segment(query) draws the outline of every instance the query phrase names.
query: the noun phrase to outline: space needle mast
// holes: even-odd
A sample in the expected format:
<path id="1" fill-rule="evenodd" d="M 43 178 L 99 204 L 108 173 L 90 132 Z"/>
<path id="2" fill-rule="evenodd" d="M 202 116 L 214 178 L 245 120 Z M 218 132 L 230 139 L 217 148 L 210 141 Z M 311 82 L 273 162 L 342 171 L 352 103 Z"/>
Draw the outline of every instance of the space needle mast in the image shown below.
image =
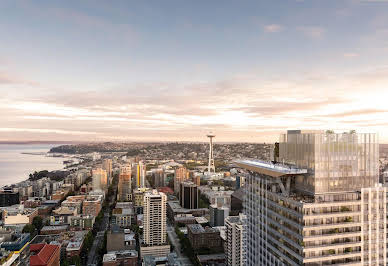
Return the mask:
<path id="1" fill-rule="evenodd" d="M 211 131 L 207 136 L 209 139 L 209 154 L 208 171 L 208 175 L 212 174 L 211 173 L 211 172 L 215 173 L 215 167 L 213 153 L 213 139 L 215 136 Z"/>

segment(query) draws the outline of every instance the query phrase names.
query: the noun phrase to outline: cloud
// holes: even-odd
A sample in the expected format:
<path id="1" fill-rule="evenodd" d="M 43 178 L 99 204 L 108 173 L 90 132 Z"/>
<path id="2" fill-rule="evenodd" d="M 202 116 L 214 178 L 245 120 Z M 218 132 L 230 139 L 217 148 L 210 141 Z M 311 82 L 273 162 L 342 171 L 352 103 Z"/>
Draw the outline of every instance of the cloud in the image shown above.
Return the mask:
<path id="1" fill-rule="evenodd" d="M 365 109 L 357 110 L 358 109 L 346 112 L 336 113 L 335 113 L 324 115 L 321 116 L 335 118 L 339 117 L 341 118 L 351 116 L 370 115 L 382 113 L 388 113 L 388 109 L 385 110 L 381 109 Z"/>
<path id="2" fill-rule="evenodd" d="M 347 58 L 352 58 L 357 57 L 360 55 L 357 53 L 344 53 L 343 56 Z"/>
<path id="3" fill-rule="evenodd" d="M 388 81 L 388 68 L 383 67 L 345 75 L 326 75 L 311 73 L 300 73 L 299 77 L 287 78 L 283 76 L 266 78 L 255 75 L 238 75 L 232 78 L 215 82 L 201 82 L 183 86 L 173 82 L 139 84 L 86 91 L 66 90 L 29 96 L 23 95 L 10 101 L 5 98 L 0 100 L 0 110 L 3 129 L 0 133 L 0 139 L 6 139 L 10 137 L 27 138 L 32 135 L 39 136 L 39 132 L 53 139 L 68 136 L 69 140 L 88 140 L 92 136 L 100 140 L 119 139 L 136 139 L 143 135 L 146 140 L 197 140 L 209 130 L 216 130 L 220 140 L 255 140 L 268 141 L 284 129 L 298 127 L 323 129 L 328 128 L 341 128 L 345 125 L 352 127 L 364 126 L 369 123 L 380 124 L 388 123 L 385 100 L 388 96 L 385 85 Z"/>
<path id="4" fill-rule="evenodd" d="M 284 28 L 282 25 L 276 24 L 268 24 L 270 25 L 265 25 L 264 27 L 264 31 L 268 33 L 274 33 L 279 32 L 285 29 Z"/>
<path id="5" fill-rule="evenodd" d="M 325 33 L 326 33 L 326 29 L 322 27 L 314 26 L 302 26 L 297 28 L 297 30 L 301 32 L 307 36 L 314 39 L 319 39 L 323 38 Z"/>

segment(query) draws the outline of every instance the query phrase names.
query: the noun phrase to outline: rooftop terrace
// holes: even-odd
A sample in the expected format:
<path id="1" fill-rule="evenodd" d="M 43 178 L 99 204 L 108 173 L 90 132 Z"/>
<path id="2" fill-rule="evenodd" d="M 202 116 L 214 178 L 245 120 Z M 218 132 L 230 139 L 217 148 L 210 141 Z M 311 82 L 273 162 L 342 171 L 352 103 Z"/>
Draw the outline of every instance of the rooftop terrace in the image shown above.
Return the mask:
<path id="1" fill-rule="evenodd" d="M 242 168 L 255 172 L 268 175 L 274 177 L 279 177 L 287 175 L 298 175 L 307 173 L 307 169 L 299 168 L 295 166 L 287 164 L 279 163 L 274 163 L 269 161 L 265 161 L 254 159 L 242 159 L 237 161 L 236 159 L 235 164 Z"/>

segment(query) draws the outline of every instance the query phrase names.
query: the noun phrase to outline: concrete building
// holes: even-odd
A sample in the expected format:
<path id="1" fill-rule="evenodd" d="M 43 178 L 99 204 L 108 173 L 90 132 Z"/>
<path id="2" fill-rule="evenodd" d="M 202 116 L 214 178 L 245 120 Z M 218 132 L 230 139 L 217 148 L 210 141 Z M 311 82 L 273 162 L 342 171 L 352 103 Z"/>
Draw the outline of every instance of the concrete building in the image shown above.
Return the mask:
<path id="1" fill-rule="evenodd" d="M 17 192 L 13 192 L 12 189 L 8 189 L 4 188 L 4 189 L 0 191 L 0 207 L 4 207 L 13 205 L 18 204 L 19 204 L 19 193 Z"/>
<path id="2" fill-rule="evenodd" d="M 85 215 L 77 215 L 69 218 L 69 222 L 70 226 L 73 230 L 89 230 L 93 229 L 93 227 L 95 220 L 95 216 Z"/>
<path id="3" fill-rule="evenodd" d="M 82 204 L 86 197 L 86 195 L 79 195 L 75 196 L 68 196 L 61 204 L 62 207 L 66 207 L 76 209 L 78 214 L 80 214 L 82 211 Z"/>
<path id="4" fill-rule="evenodd" d="M 98 191 L 98 190 L 103 191 L 104 191 L 107 189 L 108 181 L 107 172 L 101 168 L 97 168 L 92 170 L 92 174 L 93 190 Z"/>
<path id="5" fill-rule="evenodd" d="M 226 238 L 225 245 L 224 249 L 226 257 L 226 265 L 231 266 L 242 266 L 246 265 L 246 216 L 242 214 L 238 216 L 230 216 L 225 219 L 226 233 Z"/>
<path id="6" fill-rule="evenodd" d="M 235 216 L 239 215 L 238 214 L 243 212 L 243 204 L 245 189 L 243 188 L 239 188 L 238 190 L 234 191 L 232 195 L 231 196 L 231 202 L 230 215 Z"/>
<path id="7" fill-rule="evenodd" d="M 180 167 L 176 169 L 175 168 L 174 179 L 174 191 L 175 193 L 179 193 L 180 187 L 180 183 L 185 181 L 189 179 L 189 171 L 184 167 Z"/>
<path id="8" fill-rule="evenodd" d="M 100 196 L 89 196 L 84 200 L 83 204 L 83 208 L 82 213 L 84 215 L 98 216 L 98 215 L 102 208 L 102 197 Z"/>
<path id="9" fill-rule="evenodd" d="M 198 186 L 200 186 L 200 183 L 201 179 L 199 175 L 195 175 L 194 173 L 194 176 L 192 178 L 192 182 Z"/>
<path id="10" fill-rule="evenodd" d="M 3 216 L 4 226 L 11 226 L 9 227 L 16 226 L 22 226 L 26 224 L 31 224 L 33 220 L 33 218 L 37 216 L 38 214 L 38 209 L 32 209 L 26 208 L 25 209 L 23 205 L 13 205 L 15 206 L 10 206 L 3 209 Z"/>
<path id="11" fill-rule="evenodd" d="M 184 208 L 190 209 L 194 209 L 198 208 L 198 199 L 199 201 L 198 187 L 192 182 L 181 182 L 180 185 L 179 195 L 180 205 Z"/>
<path id="12" fill-rule="evenodd" d="M 111 182 L 111 180 L 113 176 L 112 167 L 112 160 L 110 159 L 104 159 L 102 162 L 102 169 L 106 171 L 107 176 L 108 186 Z"/>
<path id="13" fill-rule="evenodd" d="M 191 244 L 192 248 L 196 251 L 201 250 L 199 249 L 206 248 L 211 250 L 214 252 L 219 252 L 223 250 L 222 244 L 222 240 L 220 236 L 220 232 L 219 231 L 215 229 L 210 227 L 205 227 L 205 229 L 202 225 L 198 224 L 188 224 L 187 227 L 188 234 L 188 238 Z"/>
<path id="14" fill-rule="evenodd" d="M 103 260 L 103 266 L 123 266 L 121 265 L 130 266 L 137 266 L 138 264 L 138 254 L 136 250 L 125 250 L 121 251 L 111 251 L 104 255 Z"/>
<path id="15" fill-rule="evenodd" d="M 166 239 L 167 231 L 166 222 L 167 218 L 166 211 L 166 206 L 167 198 L 165 194 L 156 190 L 153 190 L 144 194 L 144 214 L 143 229 L 144 243 L 141 247 L 141 255 L 142 259 L 145 255 L 160 256 L 167 256 L 170 250 L 170 246 L 167 243 L 167 237 Z"/>
<path id="16" fill-rule="evenodd" d="M 136 188 L 144 188 L 145 186 L 146 170 L 146 166 L 141 160 L 139 163 L 135 163 L 134 166 L 133 170 L 132 170 L 135 177 L 135 184 Z"/>
<path id="17" fill-rule="evenodd" d="M 143 213 L 144 201 L 144 194 L 150 190 L 150 188 L 145 188 L 145 187 L 143 188 L 136 188 L 133 192 L 133 200 L 135 211 L 137 214 L 141 214 Z"/>
<path id="18" fill-rule="evenodd" d="M 309 131 L 291 130 L 281 135 L 279 145 L 279 163 L 251 160 L 237 160 L 236 164 L 247 171 L 246 180 L 246 194 L 244 207 L 247 217 L 247 265 L 324 265 L 328 264 L 345 265 L 386 265 L 387 205 L 387 188 L 378 185 L 378 139 L 376 134 L 360 134 L 353 132 L 336 134 L 331 131 Z"/>
<path id="19" fill-rule="evenodd" d="M 229 208 L 225 206 L 210 205 L 209 208 L 210 216 L 210 220 L 209 222 L 210 226 L 214 227 L 217 226 L 224 226 L 224 222 L 225 218 L 229 216 Z"/>
<path id="20" fill-rule="evenodd" d="M 112 218 L 111 223 L 119 226 L 123 228 L 127 228 L 131 226 L 131 225 L 135 215 L 132 203 L 128 202 L 118 202 L 116 205 L 115 209 L 112 210 Z M 121 204 L 119 203 L 129 203 L 127 204 Z"/>
<path id="21" fill-rule="evenodd" d="M 121 201 L 131 201 L 132 199 L 132 188 L 131 184 L 132 180 L 131 175 L 132 169 L 130 164 L 125 164 L 127 165 L 123 165 L 120 169 L 119 181 L 118 186 L 118 200 Z"/>
<path id="22" fill-rule="evenodd" d="M 164 183 L 165 174 L 163 169 L 162 168 L 158 168 L 152 172 L 152 178 L 153 184 L 155 188 L 162 187 L 164 187 L 165 184 Z"/>

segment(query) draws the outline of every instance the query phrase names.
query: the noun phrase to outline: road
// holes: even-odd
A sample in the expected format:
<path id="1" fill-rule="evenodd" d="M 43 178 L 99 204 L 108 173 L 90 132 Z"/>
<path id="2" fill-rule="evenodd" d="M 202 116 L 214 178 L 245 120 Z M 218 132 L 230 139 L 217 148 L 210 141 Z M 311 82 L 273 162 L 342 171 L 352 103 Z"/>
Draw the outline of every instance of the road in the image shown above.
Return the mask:
<path id="1" fill-rule="evenodd" d="M 183 265 L 188 265 L 186 266 L 193 265 L 189 259 L 181 252 L 181 246 L 178 238 L 173 227 L 169 224 L 167 224 L 167 233 L 172 245 L 176 248 L 173 250 L 177 253 L 178 259 L 181 263 Z"/>
<path id="2" fill-rule="evenodd" d="M 97 234 L 95 238 L 91 249 L 89 253 L 88 258 L 87 264 L 88 266 L 97 265 L 100 259 L 97 253 L 98 247 L 102 246 L 102 241 L 104 241 L 104 236 L 105 232 L 108 228 L 109 222 L 109 212 L 105 212 L 104 215 L 103 220 L 100 226 L 99 230 L 100 230 Z"/>

